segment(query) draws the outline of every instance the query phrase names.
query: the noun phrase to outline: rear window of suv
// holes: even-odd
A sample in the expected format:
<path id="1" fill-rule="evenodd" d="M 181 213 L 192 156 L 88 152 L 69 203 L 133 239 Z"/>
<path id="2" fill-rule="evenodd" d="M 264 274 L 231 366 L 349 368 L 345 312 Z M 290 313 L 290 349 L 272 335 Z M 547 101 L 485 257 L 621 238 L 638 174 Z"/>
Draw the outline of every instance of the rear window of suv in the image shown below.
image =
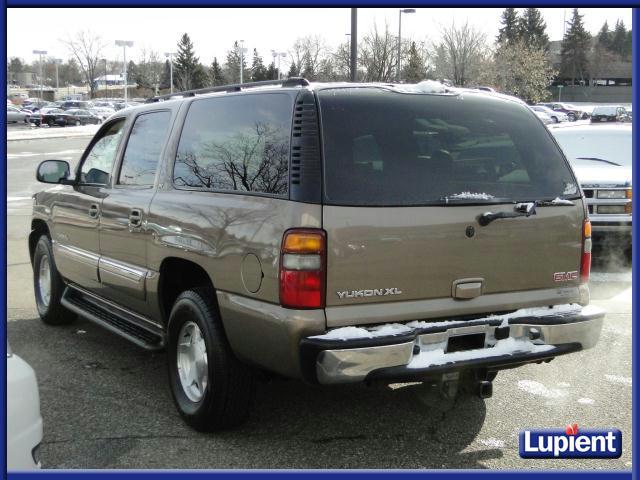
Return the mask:
<path id="1" fill-rule="evenodd" d="M 380 88 L 341 88 L 321 90 L 318 95 L 321 112 L 324 155 L 324 181 L 325 203 L 339 205 L 395 206 L 494 201 L 524 201 L 578 197 L 580 192 L 567 163 L 546 129 L 526 107 L 505 100 L 480 98 L 473 94 L 447 95 L 434 95 L 399 93 Z"/>

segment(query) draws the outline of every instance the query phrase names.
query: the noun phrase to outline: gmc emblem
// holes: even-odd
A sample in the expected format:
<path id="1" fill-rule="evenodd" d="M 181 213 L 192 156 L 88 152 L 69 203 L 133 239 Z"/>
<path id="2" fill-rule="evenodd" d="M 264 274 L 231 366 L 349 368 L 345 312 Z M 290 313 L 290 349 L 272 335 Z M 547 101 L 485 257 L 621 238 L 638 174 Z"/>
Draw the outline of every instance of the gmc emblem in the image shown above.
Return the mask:
<path id="1" fill-rule="evenodd" d="M 578 279 L 578 271 L 571 271 L 567 272 L 557 272 L 553 274 L 553 278 L 555 282 L 564 282 Z"/>

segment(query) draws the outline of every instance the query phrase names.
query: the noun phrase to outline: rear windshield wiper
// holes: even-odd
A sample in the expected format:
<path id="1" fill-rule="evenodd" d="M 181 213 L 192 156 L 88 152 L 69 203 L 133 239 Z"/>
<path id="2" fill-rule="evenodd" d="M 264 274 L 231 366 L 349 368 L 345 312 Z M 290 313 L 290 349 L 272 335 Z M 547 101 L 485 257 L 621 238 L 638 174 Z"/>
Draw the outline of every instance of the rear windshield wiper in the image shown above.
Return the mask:
<path id="1" fill-rule="evenodd" d="M 616 166 L 621 166 L 621 165 L 612 161 L 600 158 L 594 157 L 576 157 L 576 159 L 581 160 L 585 160 L 596 161 L 605 163 Z"/>
<path id="2" fill-rule="evenodd" d="M 516 203 L 513 212 L 486 212 L 478 217 L 478 223 L 482 226 L 488 226 L 493 220 L 502 219 L 522 217 L 529 217 L 536 214 L 536 207 L 557 206 L 574 206 L 575 204 L 569 200 L 562 199 L 558 197 L 552 200 L 538 200 L 531 202 Z"/>

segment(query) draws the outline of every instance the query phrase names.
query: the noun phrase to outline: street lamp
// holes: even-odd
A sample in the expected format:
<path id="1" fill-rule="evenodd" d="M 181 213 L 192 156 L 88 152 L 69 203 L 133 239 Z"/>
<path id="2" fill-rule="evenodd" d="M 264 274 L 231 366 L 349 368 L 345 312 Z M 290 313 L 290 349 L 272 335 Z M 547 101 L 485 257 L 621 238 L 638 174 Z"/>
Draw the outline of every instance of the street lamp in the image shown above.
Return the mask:
<path id="1" fill-rule="evenodd" d="M 281 78 L 281 66 L 280 59 L 286 57 L 288 53 L 284 52 L 278 52 L 274 50 L 271 50 L 272 56 L 275 62 L 276 56 L 278 60 L 277 66 L 278 74 L 278 78 L 276 79 L 280 80 Z"/>
<path id="2" fill-rule="evenodd" d="M 54 59 L 56 74 L 56 94 L 59 87 L 59 66 L 62 62 L 64 60 L 60 59 L 56 58 L 57 59 Z"/>
<path id="3" fill-rule="evenodd" d="M 248 50 L 244 48 L 244 40 L 239 40 L 238 42 L 240 45 L 239 51 L 240 55 L 240 84 L 244 83 L 243 82 L 243 78 L 244 62 L 243 55 Z"/>
<path id="4" fill-rule="evenodd" d="M 104 58 L 102 60 L 104 63 L 104 85 L 105 87 L 104 98 L 107 98 L 108 96 L 108 92 L 107 94 L 108 88 L 107 69 L 107 60 L 108 59 Z"/>
<path id="5" fill-rule="evenodd" d="M 43 70 L 43 63 L 42 56 L 47 54 L 47 51 L 41 50 L 33 50 L 32 54 L 39 55 L 39 59 L 40 67 L 39 65 L 40 81 L 40 86 L 39 84 L 40 92 L 40 100 L 42 103 L 43 99 L 43 87 L 42 82 Z"/>
<path id="6" fill-rule="evenodd" d="M 563 85 L 558 85 L 558 102 L 562 101 L 561 100 L 561 96 L 562 88 L 565 86 Z"/>
<path id="7" fill-rule="evenodd" d="M 176 54 L 173 52 L 167 52 L 163 55 L 170 60 L 170 93 L 173 94 L 173 56 Z"/>
<path id="8" fill-rule="evenodd" d="M 125 105 L 127 102 L 127 87 L 128 83 L 127 78 L 127 72 L 126 51 L 126 47 L 133 47 L 133 41 L 118 40 L 114 41 L 116 46 L 123 46 L 124 72 L 124 99 Z"/>
<path id="9" fill-rule="evenodd" d="M 414 9 L 399 9 L 399 22 L 398 45 L 398 49 L 397 76 L 397 80 L 398 84 L 400 82 L 401 72 L 401 29 L 402 15 L 403 13 L 407 14 L 411 13 L 415 13 L 417 11 Z"/>

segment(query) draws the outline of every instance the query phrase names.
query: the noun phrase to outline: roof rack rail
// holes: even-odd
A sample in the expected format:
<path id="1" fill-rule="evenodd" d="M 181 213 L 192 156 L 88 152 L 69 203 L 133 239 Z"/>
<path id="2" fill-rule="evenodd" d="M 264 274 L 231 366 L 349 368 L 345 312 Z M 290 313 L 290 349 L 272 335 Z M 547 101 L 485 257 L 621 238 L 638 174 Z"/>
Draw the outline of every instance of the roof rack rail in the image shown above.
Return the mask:
<path id="1" fill-rule="evenodd" d="M 147 99 L 146 103 L 151 103 L 168 100 L 174 97 L 191 97 L 208 93 L 223 92 L 237 92 L 243 89 L 267 86 L 274 86 L 279 85 L 283 87 L 306 86 L 310 84 L 305 78 L 297 77 L 292 77 L 287 79 L 250 82 L 236 84 L 232 84 L 178 92 L 152 97 Z"/>

